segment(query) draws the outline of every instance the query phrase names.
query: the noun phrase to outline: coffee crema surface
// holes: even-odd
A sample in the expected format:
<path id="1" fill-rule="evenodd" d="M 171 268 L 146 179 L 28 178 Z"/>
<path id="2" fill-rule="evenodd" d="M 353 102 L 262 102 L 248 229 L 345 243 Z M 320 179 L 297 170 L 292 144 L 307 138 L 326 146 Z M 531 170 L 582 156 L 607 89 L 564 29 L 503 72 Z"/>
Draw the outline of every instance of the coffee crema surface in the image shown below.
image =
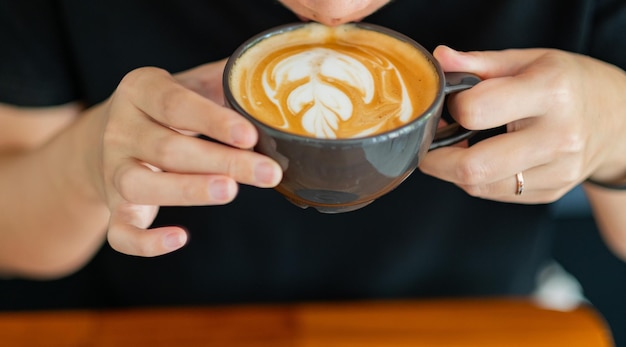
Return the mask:
<path id="1" fill-rule="evenodd" d="M 434 102 L 439 82 L 436 70 L 430 61 L 413 45 L 385 34 L 348 24 L 337 27 L 329 27 L 315 23 L 309 23 L 303 27 L 268 37 L 248 48 L 234 64 L 229 82 L 235 98 L 247 113 L 263 123 L 283 131 L 310 137 L 335 139 L 363 137 L 388 131 L 402 126 L 422 114 Z"/>

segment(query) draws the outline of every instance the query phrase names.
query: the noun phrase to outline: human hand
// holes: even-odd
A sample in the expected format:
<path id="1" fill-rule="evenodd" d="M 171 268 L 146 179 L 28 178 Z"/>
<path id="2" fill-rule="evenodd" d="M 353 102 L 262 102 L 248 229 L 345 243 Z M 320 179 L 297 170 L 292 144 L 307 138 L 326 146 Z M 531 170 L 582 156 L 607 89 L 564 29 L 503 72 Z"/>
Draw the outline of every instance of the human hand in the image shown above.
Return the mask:
<path id="1" fill-rule="evenodd" d="M 449 111 L 461 125 L 469 129 L 480 130 L 506 125 L 507 133 L 481 141 L 468 148 L 458 147 L 445 147 L 430 152 L 419 165 L 423 172 L 456 184 L 472 196 L 499 201 L 526 203 L 544 203 L 556 200 L 576 185 L 590 176 L 598 180 L 609 181 L 623 179 L 626 171 L 626 118 L 623 113 L 626 108 L 626 74 L 619 68 L 585 56 L 550 49 L 530 49 L 463 53 L 441 46 L 433 52 L 445 71 L 463 71 L 475 73 L 485 79 L 472 89 L 450 96 Z M 516 175 L 522 171 L 525 183 L 523 194 L 516 195 Z"/>
<path id="2" fill-rule="evenodd" d="M 166 253 L 182 247 L 188 238 L 185 230 L 175 225 L 145 230 L 152 222 L 160 206 L 216 205 L 228 203 L 236 197 L 239 183 L 263 187 L 273 187 L 280 181 L 282 172 L 278 164 L 268 158 L 250 150 L 257 141 L 257 134 L 253 125 L 235 112 L 222 106 L 221 76 L 225 60 L 199 67 L 174 76 L 158 68 L 140 68 L 129 73 L 109 99 L 94 110 L 101 121 L 101 127 L 98 171 L 95 183 L 110 210 L 108 240 L 111 246 L 121 252 L 134 255 L 154 256 Z M 207 141 L 196 136 L 200 134 L 217 141 Z"/>

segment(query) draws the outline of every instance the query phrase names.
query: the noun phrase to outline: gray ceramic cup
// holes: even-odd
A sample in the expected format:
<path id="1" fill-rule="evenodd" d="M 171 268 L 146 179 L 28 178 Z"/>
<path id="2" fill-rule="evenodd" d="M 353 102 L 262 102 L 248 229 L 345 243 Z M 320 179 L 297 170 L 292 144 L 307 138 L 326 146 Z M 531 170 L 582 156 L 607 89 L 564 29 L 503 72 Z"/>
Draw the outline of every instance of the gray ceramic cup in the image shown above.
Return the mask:
<path id="1" fill-rule="evenodd" d="M 242 108 L 233 95 L 230 84 L 237 81 L 231 81 L 230 74 L 235 61 L 246 51 L 265 38 L 299 28 L 306 23 L 296 23 L 278 27 L 261 33 L 249 39 L 236 49 L 229 59 L 224 71 L 223 84 L 226 104 L 252 122 L 258 130 L 260 140 L 254 150 L 275 159 L 283 168 L 283 179 L 275 189 L 294 204 L 302 208 L 313 207 L 324 213 L 338 213 L 351 211 L 364 207 L 401 184 L 417 167 L 422 157 L 430 150 L 462 141 L 472 136 L 474 132 L 464 129 L 455 123 L 438 129 L 446 95 L 470 88 L 481 80 L 470 73 L 444 73 L 432 54 L 409 37 L 384 27 L 365 23 L 356 24 L 359 28 L 379 32 L 410 43 L 429 60 L 439 77 L 438 90 L 432 104 L 420 115 L 403 126 L 387 132 L 359 138 L 339 139 L 312 138 L 282 131 L 262 123 Z"/>

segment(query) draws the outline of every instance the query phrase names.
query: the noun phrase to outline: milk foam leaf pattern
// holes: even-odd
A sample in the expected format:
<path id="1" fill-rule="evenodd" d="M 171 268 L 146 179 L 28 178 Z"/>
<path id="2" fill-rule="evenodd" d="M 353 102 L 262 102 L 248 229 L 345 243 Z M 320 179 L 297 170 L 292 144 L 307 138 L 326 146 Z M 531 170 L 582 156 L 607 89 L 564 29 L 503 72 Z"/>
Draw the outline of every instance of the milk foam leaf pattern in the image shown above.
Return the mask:
<path id="1" fill-rule="evenodd" d="M 353 116 L 354 106 L 350 97 L 346 94 L 346 90 L 357 91 L 365 104 L 372 101 L 375 85 L 370 72 L 361 62 L 347 55 L 332 50 L 321 48 L 317 48 L 312 50 L 296 54 L 278 63 L 271 73 L 276 86 L 297 86 L 292 90 L 285 91 L 273 90 L 267 95 L 279 95 L 285 92 L 289 95 L 287 99 L 287 113 L 301 117 L 303 128 L 311 134 L 321 138 L 336 138 L 336 132 L 339 127 L 339 122 L 348 120 Z M 280 108 L 282 107 L 279 101 L 273 98 L 273 102 Z"/>
<path id="2" fill-rule="evenodd" d="M 336 138 L 335 133 L 339 126 L 338 121 L 340 119 L 344 121 L 350 118 L 353 113 L 353 107 L 351 102 L 347 95 L 334 87 L 313 81 L 313 82 L 302 85 L 295 89 L 290 95 L 288 99 L 289 110 L 296 114 L 301 114 L 302 111 L 301 121 L 305 130 L 320 137 L 329 138 Z M 301 102 L 304 100 L 311 100 L 308 105 Z"/>

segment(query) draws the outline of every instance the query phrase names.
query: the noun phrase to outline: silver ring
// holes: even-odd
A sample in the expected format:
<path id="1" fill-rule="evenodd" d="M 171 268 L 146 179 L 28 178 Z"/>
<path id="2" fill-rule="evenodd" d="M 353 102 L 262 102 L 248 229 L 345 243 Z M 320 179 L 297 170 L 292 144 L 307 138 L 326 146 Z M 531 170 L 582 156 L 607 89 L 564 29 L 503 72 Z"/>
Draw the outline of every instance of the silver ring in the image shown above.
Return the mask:
<path id="1" fill-rule="evenodd" d="M 516 181 L 517 185 L 516 186 L 516 190 L 515 195 L 522 195 L 522 194 L 524 190 L 524 178 L 522 172 L 518 172 L 515 177 L 516 177 Z"/>

